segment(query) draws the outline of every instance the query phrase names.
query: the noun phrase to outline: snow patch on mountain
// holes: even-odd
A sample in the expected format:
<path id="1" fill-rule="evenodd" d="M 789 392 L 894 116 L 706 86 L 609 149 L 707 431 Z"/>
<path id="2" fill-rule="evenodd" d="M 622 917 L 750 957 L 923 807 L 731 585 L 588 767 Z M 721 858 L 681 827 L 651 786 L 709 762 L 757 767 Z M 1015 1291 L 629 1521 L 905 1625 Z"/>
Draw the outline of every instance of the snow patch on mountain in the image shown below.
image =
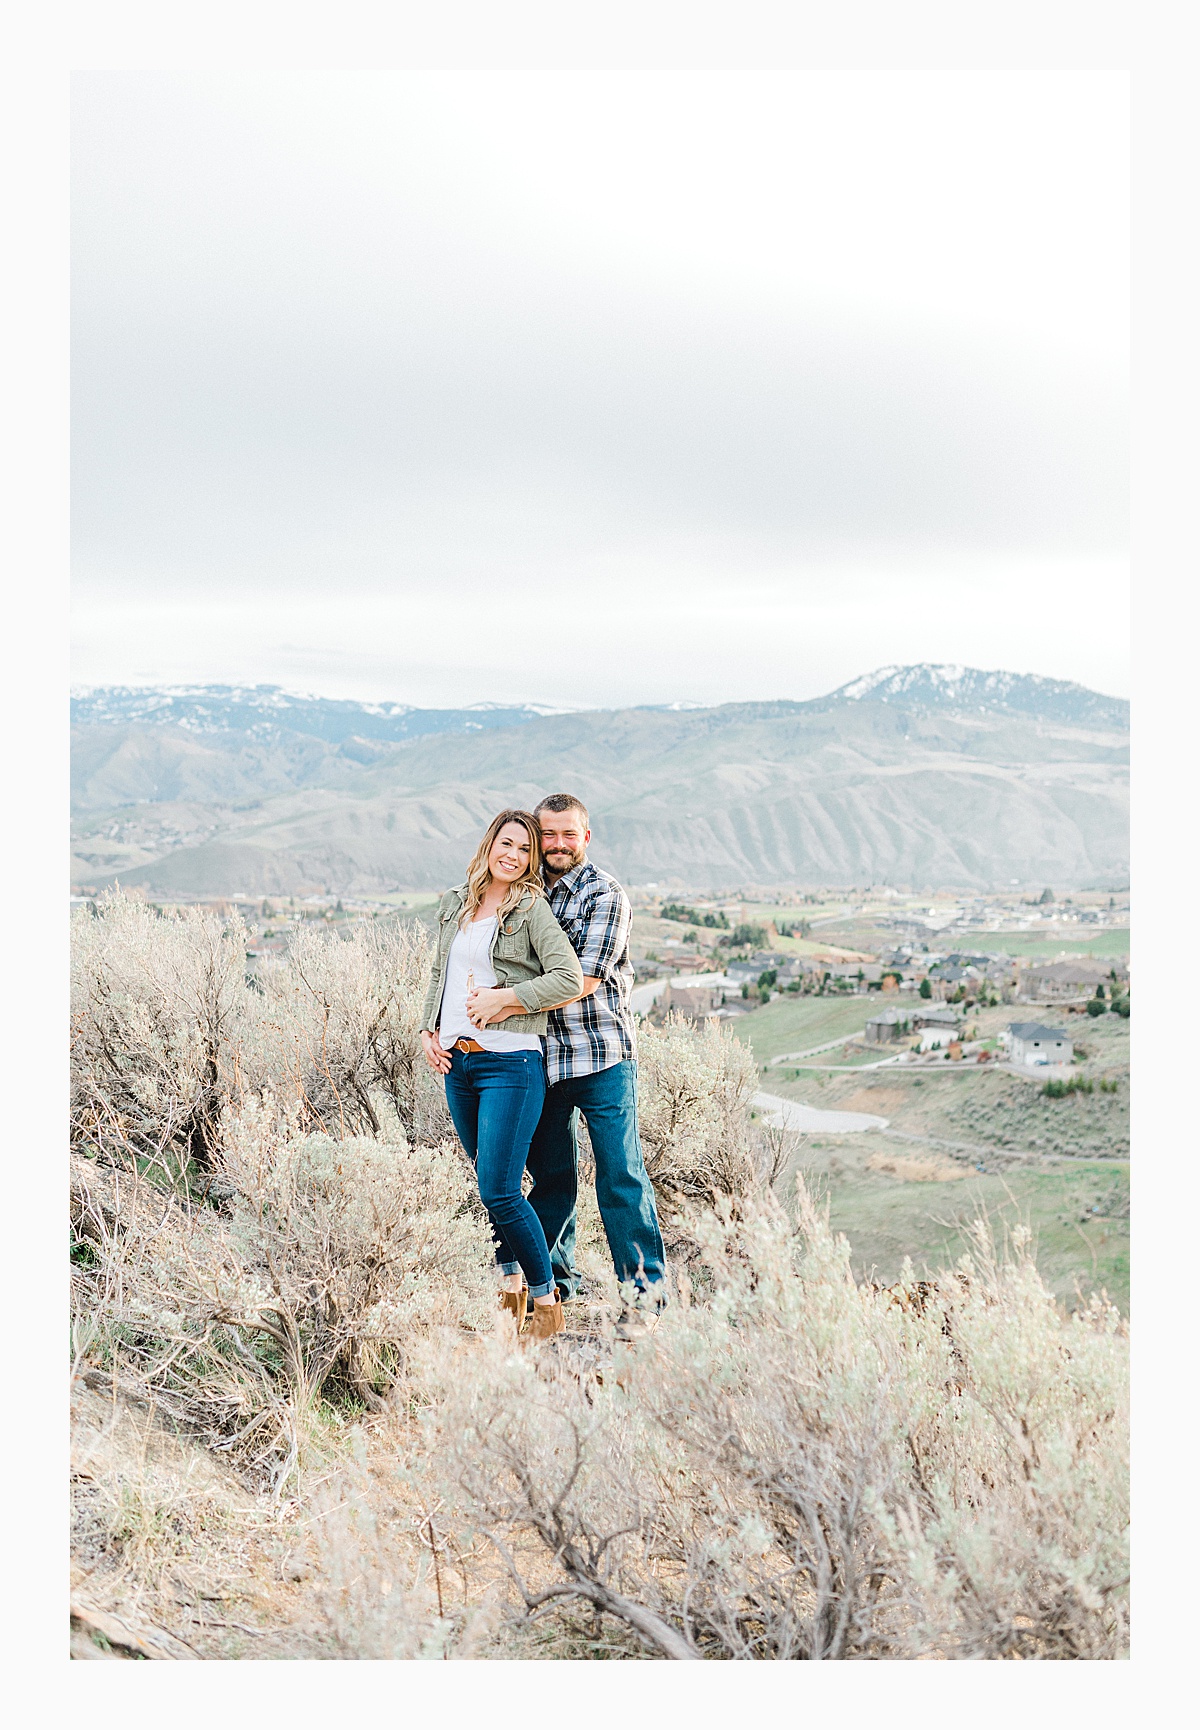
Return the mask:
<path id="1" fill-rule="evenodd" d="M 826 706 L 867 701 L 900 704 L 917 712 L 990 712 L 1013 713 L 1068 724 L 1125 730 L 1130 722 L 1128 701 L 1100 694 L 1078 684 L 1037 675 L 971 668 L 958 664 L 922 663 L 908 666 L 888 665 L 855 679 L 819 701 Z"/>

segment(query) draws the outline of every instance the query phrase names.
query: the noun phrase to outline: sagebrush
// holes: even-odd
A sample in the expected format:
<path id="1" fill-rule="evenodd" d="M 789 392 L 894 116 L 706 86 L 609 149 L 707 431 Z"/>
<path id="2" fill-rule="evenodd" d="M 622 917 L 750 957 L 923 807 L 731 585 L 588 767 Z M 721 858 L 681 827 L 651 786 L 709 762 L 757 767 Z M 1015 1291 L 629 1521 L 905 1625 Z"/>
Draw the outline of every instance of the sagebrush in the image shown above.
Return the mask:
<path id="1" fill-rule="evenodd" d="M 1127 1329 L 1101 1293 L 1070 1315 L 1049 1296 L 1020 1228 L 999 1245 L 981 1224 L 956 1265 L 884 1290 L 854 1281 L 848 1249 L 800 1185 L 780 1195 L 788 1146 L 750 1123 L 755 1065 L 736 1039 L 675 1021 L 640 1035 L 641 1129 L 671 1248 L 672 1302 L 656 1330 L 633 1345 L 614 1339 L 607 1299 L 597 1298 L 587 1335 L 537 1355 L 496 1331 L 492 1245 L 469 1165 L 450 1135 L 437 1085 L 421 1066 L 416 1020 L 428 952 L 419 929 L 299 936 L 288 956 L 248 983 L 240 923 L 194 912 L 172 917 L 115 897 L 75 921 L 72 1039 L 74 1375 L 110 1415 L 89 1414 L 77 1460 L 77 1538 L 88 1584 L 181 1628 L 202 1656 L 263 1655 L 346 1658 L 651 1656 L 683 1661 L 902 1658 L 1121 1658 L 1128 1648 Z M 202 1608 L 254 1578 L 255 1606 L 216 1618 Z"/>

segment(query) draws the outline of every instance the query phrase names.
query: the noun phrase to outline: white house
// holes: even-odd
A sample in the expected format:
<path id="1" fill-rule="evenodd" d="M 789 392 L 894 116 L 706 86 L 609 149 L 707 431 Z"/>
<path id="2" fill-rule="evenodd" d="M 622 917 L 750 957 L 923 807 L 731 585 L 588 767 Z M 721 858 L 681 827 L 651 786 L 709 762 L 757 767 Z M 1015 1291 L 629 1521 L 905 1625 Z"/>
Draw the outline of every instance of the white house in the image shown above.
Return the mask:
<path id="1" fill-rule="evenodd" d="M 953 1043 L 961 1040 L 961 1032 L 957 1026 L 927 1026 L 921 1029 L 919 1051 L 923 1053 L 933 1050 L 947 1048 Z"/>
<path id="2" fill-rule="evenodd" d="M 1016 1064 L 1035 1066 L 1069 1064 L 1073 1057 L 1073 1044 L 1063 1029 L 1050 1028 L 1037 1023 L 1013 1023 L 1007 1028 L 1010 1061 Z"/>

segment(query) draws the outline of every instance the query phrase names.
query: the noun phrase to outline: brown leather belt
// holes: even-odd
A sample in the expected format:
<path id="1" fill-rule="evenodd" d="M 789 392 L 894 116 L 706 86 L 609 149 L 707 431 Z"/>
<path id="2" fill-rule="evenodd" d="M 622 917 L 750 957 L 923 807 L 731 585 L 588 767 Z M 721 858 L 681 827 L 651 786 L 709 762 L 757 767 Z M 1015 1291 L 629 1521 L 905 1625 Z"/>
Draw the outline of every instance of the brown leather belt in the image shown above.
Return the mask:
<path id="1" fill-rule="evenodd" d="M 463 1037 L 455 1040 L 453 1048 L 465 1053 L 476 1053 L 483 1052 L 486 1048 L 473 1039 Z"/>

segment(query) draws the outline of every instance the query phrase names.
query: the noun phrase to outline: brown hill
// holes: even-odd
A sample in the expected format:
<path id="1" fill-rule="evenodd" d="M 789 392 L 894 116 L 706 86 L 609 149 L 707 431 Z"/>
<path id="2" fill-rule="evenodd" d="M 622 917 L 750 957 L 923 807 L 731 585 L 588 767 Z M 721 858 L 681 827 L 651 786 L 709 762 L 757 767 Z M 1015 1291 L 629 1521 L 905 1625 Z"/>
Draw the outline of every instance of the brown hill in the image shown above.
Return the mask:
<path id="1" fill-rule="evenodd" d="M 201 739 L 208 786 L 226 777 L 219 797 L 204 803 L 198 770 L 187 780 L 192 801 L 94 809 L 79 822 L 74 876 L 87 884 L 113 877 L 161 892 L 361 891 L 442 884 L 456 876 L 482 825 L 496 809 L 566 788 L 587 800 L 593 816 L 594 856 L 630 882 L 727 885 L 784 881 L 1007 885 L 1011 880 L 1082 884 L 1123 880 L 1128 871 L 1126 706 L 1090 693 L 1078 716 L 1058 698 L 1056 716 L 1025 712 L 1012 703 L 936 702 L 919 692 L 869 689 L 853 700 L 729 705 L 684 711 L 640 709 L 546 716 L 480 732 L 448 732 L 400 742 L 371 741 L 367 762 L 324 746 L 324 764 L 303 763 L 305 785 L 280 786 L 287 752 L 302 756 L 303 742 L 276 744 L 265 786 L 256 789 L 244 737 L 232 748 L 215 736 Z M 199 742 L 142 726 L 111 734 L 107 757 L 92 736 L 85 740 L 82 802 L 116 790 L 123 762 L 157 751 L 193 762 Z"/>

